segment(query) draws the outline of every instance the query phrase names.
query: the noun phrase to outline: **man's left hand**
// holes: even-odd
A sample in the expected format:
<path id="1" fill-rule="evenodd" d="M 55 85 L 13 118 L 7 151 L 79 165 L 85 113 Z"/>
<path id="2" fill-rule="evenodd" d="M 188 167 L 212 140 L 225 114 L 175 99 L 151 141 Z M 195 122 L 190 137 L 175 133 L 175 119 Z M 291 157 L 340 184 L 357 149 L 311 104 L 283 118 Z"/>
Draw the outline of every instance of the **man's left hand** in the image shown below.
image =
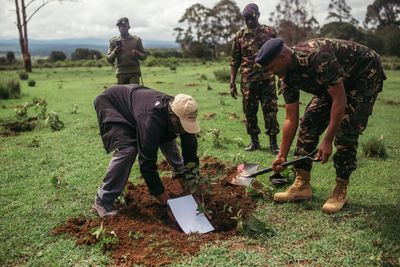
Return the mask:
<path id="1" fill-rule="evenodd" d="M 132 55 L 135 56 L 139 56 L 141 54 L 138 50 L 134 49 L 132 51 Z"/>
<path id="2" fill-rule="evenodd" d="M 321 144 L 316 155 L 316 159 L 320 160 L 322 164 L 326 163 L 327 162 L 329 158 L 332 153 L 332 143 L 324 140 Z"/>

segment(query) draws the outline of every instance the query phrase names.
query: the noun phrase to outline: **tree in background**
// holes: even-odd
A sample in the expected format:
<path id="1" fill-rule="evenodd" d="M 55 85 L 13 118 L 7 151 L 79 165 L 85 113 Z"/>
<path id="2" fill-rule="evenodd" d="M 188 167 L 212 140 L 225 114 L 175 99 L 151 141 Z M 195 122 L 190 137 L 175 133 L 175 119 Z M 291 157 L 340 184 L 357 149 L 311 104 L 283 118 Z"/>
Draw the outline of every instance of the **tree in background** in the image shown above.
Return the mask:
<path id="1" fill-rule="evenodd" d="M 10 51 L 9 50 L 6 54 L 7 63 L 10 64 L 12 64 L 15 60 L 15 56 L 14 52 Z"/>
<path id="2" fill-rule="evenodd" d="M 370 5 L 368 5 L 365 19 L 364 24 L 366 27 L 371 26 L 375 27 L 379 29 L 391 25 L 400 26 L 400 0 L 376 0 Z"/>
<path id="3" fill-rule="evenodd" d="M 337 21 L 335 22 L 327 23 L 321 28 L 320 32 L 323 37 L 333 38 L 340 39 L 351 40 L 357 42 L 361 42 L 364 40 L 364 36 L 363 32 L 352 24 L 347 22 L 341 22 Z"/>
<path id="4" fill-rule="evenodd" d="M 49 54 L 49 58 L 48 59 L 50 62 L 63 61 L 66 59 L 66 56 L 64 52 L 60 51 L 53 51 Z"/>
<path id="5" fill-rule="evenodd" d="M 240 10 L 234 1 L 228 0 L 221 0 L 211 9 L 204 6 L 204 5 L 198 3 L 188 7 L 178 23 L 186 24 L 186 28 L 178 27 L 174 29 L 176 35 L 176 42 L 180 44 L 182 49 L 187 56 L 198 57 L 207 57 L 211 56 L 215 58 L 220 47 L 225 47 L 222 49 L 226 49 L 226 46 L 230 41 L 234 33 L 239 30 L 242 25 Z"/>
<path id="6" fill-rule="evenodd" d="M 336 21 L 338 20 L 340 23 L 345 22 L 349 22 L 349 23 L 354 25 L 358 24 L 358 20 L 355 19 L 351 14 L 351 7 L 347 5 L 346 0 L 331 0 L 331 1 L 328 7 L 328 14 L 327 19 L 331 19 L 332 18 Z"/>
<path id="7" fill-rule="evenodd" d="M 269 20 L 274 23 L 276 29 L 277 29 L 279 36 L 283 38 L 288 45 L 292 45 L 304 40 L 313 36 L 317 33 L 319 28 L 319 24 L 315 17 L 307 11 L 307 5 L 311 5 L 310 4 L 309 0 L 283 0 L 275 7 L 275 12 L 271 12 Z"/>
<path id="8" fill-rule="evenodd" d="M 222 0 L 216 4 L 213 8 L 213 14 L 216 18 L 214 27 L 218 38 L 218 42 L 222 48 L 226 55 L 230 54 L 232 36 L 238 31 L 239 31 L 243 24 L 243 20 L 241 15 L 241 11 L 235 2 L 230 0 Z"/>
<path id="9" fill-rule="evenodd" d="M 373 27 L 373 29 L 368 31 L 366 35 L 365 41 L 367 45 L 386 55 L 395 55 L 400 56 L 399 48 L 400 46 L 400 0 L 375 0 L 372 4 L 368 5 L 366 15 L 364 22 L 364 27 Z"/>
<path id="10" fill-rule="evenodd" d="M 97 60 L 102 58 L 102 55 L 100 51 L 96 50 L 89 49 L 85 48 L 76 48 L 74 52 L 71 55 L 71 59 L 74 60 Z"/>
<path id="11" fill-rule="evenodd" d="M 375 36 L 376 36 L 381 40 L 382 40 L 383 45 L 382 49 L 382 53 L 386 55 L 396 56 L 400 57 L 400 30 L 399 26 L 393 25 L 388 25 L 376 31 L 375 32 Z"/>
<path id="12" fill-rule="evenodd" d="M 16 23 L 19 35 L 19 39 L 21 54 L 23 58 L 24 69 L 28 72 L 32 72 L 32 65 L 31 56 L 29 52 L 28 38 L 27 25 L 33 16 L 41 9 L 48 4 L 52 2 L 57 1 L 61 3 L 64 0 L 43 0 L 40 4 L 36 6 L 32 6 L 37 0 L 30 0 L 26 5 L 24 0 L 15 0 L 16 13 L 17 19 Z M 31 5 L 33 11 L 28 16 L 27 11 Z M 70 0 L 68 1 L 74 1 Z"/>
<path id="13" fill-rule="evenodd" d="M 211 24 L 210 19 L 212 10 L 208 8 L 201 4 L 197 3 L 187 8 L 185 12 L 179 21 L 179 23 L 186 23 L 187 25 L 186 30 L 182 28 L 177 28 L 173 29 L 177 32 L 176 42 L 180 44 L 182 49 L 186 53 L 190 51 L 193 43 L 196 43 L 196 45 L 201 44 L 205 46 L 212 45 L 207 43 L 208 38 L 207 33 L 211 28 Z M 193 56 L 192 54 L 188 56 Z"/>

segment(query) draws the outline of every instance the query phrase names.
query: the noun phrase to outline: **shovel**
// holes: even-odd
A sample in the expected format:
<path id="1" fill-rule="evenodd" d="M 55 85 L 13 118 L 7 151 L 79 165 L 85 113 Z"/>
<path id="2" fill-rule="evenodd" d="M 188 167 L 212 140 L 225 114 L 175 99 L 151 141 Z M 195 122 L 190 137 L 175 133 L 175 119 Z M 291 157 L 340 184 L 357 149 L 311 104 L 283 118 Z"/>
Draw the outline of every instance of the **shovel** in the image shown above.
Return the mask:
<path id="1" fill-rule="evenodd" d="M 231 179 L 230 183 L 236 185 L 248 186 L 253 181 L 256 176 L 273 171 L 272 167 L 268 168 L 267 168 L 257 171 L 258 165 L 254 164 L 241 164 L 236 168 L 238 169 L 238 173 L 235 177 Z M 289 161 L 285 162 L 281 164 L 282 167 L 286 167 L 306 160 L 310 160 L 315 162 L 319 161 L 318 159 L 314 159 L 312 156 L 316 153 L 317 149 L 311 153 L 305 156 Z"/>

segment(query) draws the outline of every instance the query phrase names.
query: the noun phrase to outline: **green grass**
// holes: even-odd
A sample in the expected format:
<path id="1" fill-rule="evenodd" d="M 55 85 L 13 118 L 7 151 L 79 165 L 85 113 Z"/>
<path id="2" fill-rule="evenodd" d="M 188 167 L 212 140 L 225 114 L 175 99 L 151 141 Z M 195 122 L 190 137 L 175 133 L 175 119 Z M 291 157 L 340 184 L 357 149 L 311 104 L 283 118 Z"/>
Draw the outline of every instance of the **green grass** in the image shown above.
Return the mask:
<path id="1" fill-rule="evenodd" d="M 52 229 L 74 216 L 91 216 L 90 209 L 97 188 L 100 184 L 110 158 L 104 151 L 98 132 L 96 115 L 92 104 L 95 97 L 116 81 L 113 69 L 104 67 L 36 69 L 29 77 L 37 82 L 35 87 L 28 87 L 27 81 L 21 81 L 23 95 L 21 99 L 0 101 L 0 121 L 14 119 L 16 105 L 31 101 L 35 97 L 44 99 L 48 102 L 47 110 L 56 112 L 65 124 L 65 129 L 55 132 L 43 126 L 14 137 L 0 137 L 0 265 L 58 266 L 73 265 L 105 265 L 110 261 L 101 251 L 99 247 L 76 246 L 69 236 L 51 236 Z M 400 103 L 400 71 L 388 71 L 388 79 L 375 107 L 367 129 L 360 139 L 360 144 L 371 138 L 383 136 L 389 157 L 385 160 L 368 158 L 362 155 L 360 146 L 358 157 L 358 168 L 352 176 L 349 192 L 350 202 L 343 211 L 335 215 L 326 215 L 320 212 L 320 208 L 328 197 L 334 185 L 335 173 L 331 161 L 324 165 L 315 164 L 312 176 L 314 195 L 313 201 L 294 204 L 277 205 L 268 200 L 260 201 L 257 215 L 271 225 L 277 233 L 274 237 L 263 241 L 241 238 L 206 246 L 197 257 L 186 258 L 177 265 L 212 266 L 234 265 L 249 266 L 315 265 L 328 266 L 366 266 L 400 264 L 400 226 L 398 222 L 400 213 L 400 180 L 397 172 L 400 161 L 400 105 L 387 105 L 388 100 Z M 274 157 L 266 151 L 268 140 L 265 135 L 259 135 L 263 151 L 247 153 L 233 141 L 240 137 L 246 145 L 250 140 L 240 119 L 228 119 L 229 113 L 234 112 L 242 118 L 241 99 L 235 100 L 229 96 L 220 96 L 218 92 L 229 92 L 229 85 L 218 82 L 214 75 L 214 71 L 229 67 L 227 62 L 219 63 L 203 63 L 180 64 L 175 72 L 166 67 L 143 68 L 145 85 L 171 94 L 184 93 L 194 96 L 200 107 L 199 113 L 202 130 L 199 140 L 199 156 L 210 155 L 229 162 L 241 154 L 247 162 L 259 163 L 263 167 L 269 166 Z M 221 129 L 224 140 L 222 148 L 214 148 L 212 136 L 206 134 L 210 128 Z M 131 173 L 131 180 L 136 180 L 139 175 L 136 163 Z M 303 110 L 311 95 L 302 94 Z M 215 119 L 208 120 L 203 117 L 210 112 L 216 113 Z M 14 75 L 17 71 L 1 71 L 0 76 Z M 278 121 L 283 122 L 284 110 L 280 108 Z M 55 178 L 61 181 L 61 187 L 55 187 L 52 182 Z M 28 115 L 34 116 L 36 111 L 30 110 Z M 77 115 L 73 113 L 74 106 L 78 107 Z M 279 103 L 284 103 L 280 96 Z"/>

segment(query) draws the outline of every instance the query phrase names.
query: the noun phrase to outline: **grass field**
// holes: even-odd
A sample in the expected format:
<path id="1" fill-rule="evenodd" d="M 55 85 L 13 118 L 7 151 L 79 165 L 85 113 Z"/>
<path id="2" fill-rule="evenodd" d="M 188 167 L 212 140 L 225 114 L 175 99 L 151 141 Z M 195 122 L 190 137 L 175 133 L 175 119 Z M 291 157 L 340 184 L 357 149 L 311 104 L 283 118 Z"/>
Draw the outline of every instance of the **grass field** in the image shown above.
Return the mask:
<path id="1" fill-rule="evenodd" d="M 96 246 L 76 246 L 73 239 L 67 236 L 51 236 L 52 229 L 74 216 L 95 216 L 89 211 L 96 191 L 101 182 L 110 157 L 104 152 L 99 134 L 96 116 L 92 104 L 95 97 L 116 81 L 111 67 L 97 68 L 69 68 L 35 69 L 30 78 L 36 80 L 36 87 L 28 87 L 26 81 L 22 81 L 23 98 L 15 100 L 0 100 L 0 122 L 15 119 L 14 107 L 19 104 L 30 101 L 35 97 L 46 99 L 49 111 L 56 111 L 66 128 L 55 132 L 44 126 L 17 136 L 0 137 L 0 265 L 57 266 L 75 265 L 82 266 L 107 265 L 111 260 Z M 390 71 L 383 91 L 379 96 L 367 129 L 359 142 L 363 143 L 372 137 L 383 137 L 389 156 L 386 160 L 367 158 L 358 150 L 358 169 L 352 176 L 349 192 L 349 203 L 343 211 L 333 215 L 322 214 L 320 208 L 329 196 L 334 184 L 335 173 L 331 161 L 324 165 L 315 164 L 312 176 L 314 196 L 312 201 L 302 203 L 278 205 L 269 200 L 260 201 L 256 214 L 270 225 L 278 233 L 265 242 L 244 237 L 205 246 L 197 257 L 183 257 L 178 266 L 281 266 L 285 265 L 338 266 L 400 266 L 400 181 L 399 177 L 400 153 L 400 71 Z M 199 156 L 210 155 L 225 161 L 238 162 L 242 161 L 258 163 L 263 167 L 269 166 L 274 157 L 266 149 L 268 140 L 265 135 L 260 135 L 263 150 L 250 153 L 244 152 L 242 143 L 247 144 L 249 140 L 242 122 L 231 115 L 233 111 L 242 118 L 241 101 L 219 93 L 229 91 L 228 86 L 215 80 L 213 71 L 228 68 L 228 63 L 192 63 L 178 66 L 176 71 L 161 67 L 143 68 L 144 82 L 148 86 L 173 95 L 180 92 L 194 96 L 200 107 L 199 113 L 202 130 L 199 140 Z M 210 128 L 221 129 L 224 147 L 213 148 L 213 137 L 206 134 Z M 133 181 L 140 175 L 136 163 L 129 178 Z M 284 117 L 284 111 L 281 107 L 278 114 L 280 124 Z M 0 76 L 12 75 L 16 71 L 2 71 Z M 301 103 L 306 103 L 311 96 L 303 94 Z M 213 119 L 206 119 L 210 112 L 216 114 Z M 78 108 L 77 114 L 72 113 L 75 104 Z M 54 181 L 59 181 L 61 186 L 54 186 Z M 33 109 L 28 115 L 32 116 L 36 114 Z M 284 103 L 280 96 L 279 103 Z"/>

